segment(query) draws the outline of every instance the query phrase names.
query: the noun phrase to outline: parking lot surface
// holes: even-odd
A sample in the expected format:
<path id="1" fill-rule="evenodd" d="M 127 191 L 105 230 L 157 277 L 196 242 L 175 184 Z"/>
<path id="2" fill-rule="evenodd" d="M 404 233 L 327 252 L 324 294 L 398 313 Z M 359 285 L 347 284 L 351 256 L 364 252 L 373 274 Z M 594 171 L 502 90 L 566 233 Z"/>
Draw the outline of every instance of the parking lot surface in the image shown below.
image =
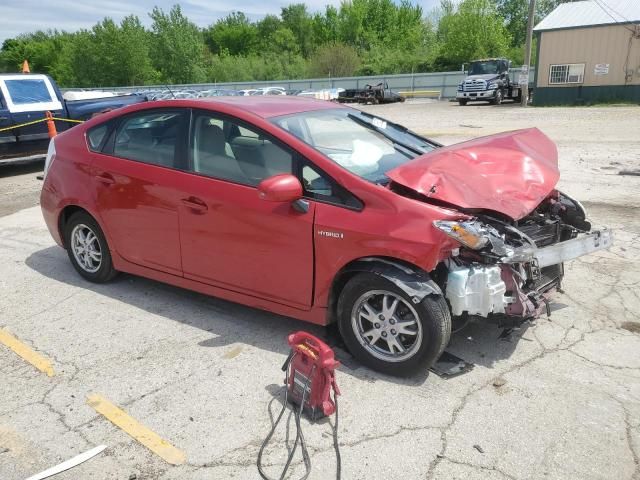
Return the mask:
<path id="1" fill-rule="evenodd" d="M 532 108 L 472 106 L 417 102 L 365 108 L 445 143 L 516 128 L 537 126 L 558 143 L 562 176 L 560 188 L 584 202 L 594 224 L 615 228 L 615 247 L 567 264 L 564 291 L 552 305 L 552 315 L 501 340 L 497 327 L 474 322 L 453 336 L 449 351 L 476 365 L 472 372 L 447 380 L 426 372 L 410 379 L 394 379 L 361 367 L 342 350 L 337 352 L 345 361 L 336 376 L 341 388 L 339 433 L 343 479 L 640 479 L 640 177 L 627 174 L 640 166 L 640 107 Z M 32 350 L 28 353 L 51 363 L 50 377 L 0 342 L 0 480 L 21 480 L 103 443 L 107 450 L 55 479 L 259 479 L 255 464 L 258 450 L 270 427 L 269 410 L 277 414 L 283 376 L 280 368 L 287 354 L 286 334 L 301 328 L 326 338 L 324 329 L 126 274 L 103 286 L 81 280 L 62 251 L 50 238 L 39 212 L 33 171 L 0 179 L 3 202 L 15 193 L 27 199 L 0 217 L 0 329 Z M 312 479 L 333 479 L 335 468 L 331 423 L 302 423 L 313 463 Z M 264 455 L 270 474 L 276 477 L 286 458 L 284 426 Z M 128 434 L 105 417 L 105 404 L 121 410 L 135 421 Z M 149 449 L 133 437 L 147 429 L 160 439 Z M 299 458 L 291 478 L 297 478 L 303 471 Z"/>

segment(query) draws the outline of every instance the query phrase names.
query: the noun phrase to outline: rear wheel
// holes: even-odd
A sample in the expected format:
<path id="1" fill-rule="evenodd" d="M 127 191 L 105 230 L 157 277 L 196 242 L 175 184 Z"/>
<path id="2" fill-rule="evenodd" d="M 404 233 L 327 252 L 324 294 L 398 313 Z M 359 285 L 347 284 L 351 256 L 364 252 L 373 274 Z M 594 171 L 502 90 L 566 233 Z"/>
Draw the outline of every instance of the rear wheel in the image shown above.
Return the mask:
<path id="1" fill-rule="evenodd" d="M 106 239 L 101 229 L 95 220 L 87 212 L 77 212 L 71 216 L 65 227 L 65 243 L 70 261 L 78 273 L 87 280 L 96 283 L 106 282 L 114 278 L 117 272 L 113 267 L 112 261 Z"/>
<path id="2" fill-rule="evenodd" d="M 451 332 L 451 319 L 446 302 L 441 296 L 428 295 L 419 303 L 415 304 L 410 297 L 394 284 L 378 275 L 363 273 L 355 276 L 345 285 L 338 303 L 338 325 L 343 339 L 350 352 L 362 363 L 371 368 L 391 375 L 406 376 L 429 368 L 441 354 L 448 343 Z"/>

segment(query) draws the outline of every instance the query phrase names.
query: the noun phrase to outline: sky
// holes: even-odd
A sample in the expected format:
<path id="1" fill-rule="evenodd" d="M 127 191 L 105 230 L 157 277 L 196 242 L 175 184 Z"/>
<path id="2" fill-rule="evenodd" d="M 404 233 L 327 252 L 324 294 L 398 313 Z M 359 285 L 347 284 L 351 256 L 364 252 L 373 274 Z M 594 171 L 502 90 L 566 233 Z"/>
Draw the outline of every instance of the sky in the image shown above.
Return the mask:
<path id="1" fill-rule="evenodd" d="M 0 44 L 7 38 L 11 38 L 20 34 L 40 30 L 54 29 L 72 31 L 84 28 L 89 28 L 107 16 L 119 22 L 125 15 L 136 14 L 146 26 L 150 24 L 148 14 L 156 5 L 167 11 L 176 3 L 180 4 L 184 14 L 199 26 L 207 26 L 234 11 L 242 11 L 253 19 L 258 19 L 267 14 L 278 14 L 281 7 L 300 0 L 283 1 L 235 0 L 101 0 L 94 1 L 69 0 L 0 0 Z M 304 2 L 313 11 L 323 11 L 326 4 L 340 5 L 340 0 L 308 0 Z M 413 0 L 427 12 L 439 4 L 439 0 Z"/>

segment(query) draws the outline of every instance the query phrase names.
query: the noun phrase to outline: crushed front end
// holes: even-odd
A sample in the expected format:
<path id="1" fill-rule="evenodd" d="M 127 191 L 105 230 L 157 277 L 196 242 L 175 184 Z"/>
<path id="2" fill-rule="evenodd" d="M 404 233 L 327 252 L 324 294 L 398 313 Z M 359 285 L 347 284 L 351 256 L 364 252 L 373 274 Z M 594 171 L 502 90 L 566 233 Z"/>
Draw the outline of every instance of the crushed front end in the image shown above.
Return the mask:
<path id="1" fill-rule="evenodd" d="M 515 326 L 549 312 L 549 304 L 552 294 L 560 288 L 564 273 L 564 262 L 611 246 L 613 238 L 611 229 L 592 230 L 581 204 L 561 192 L 554 191 L 530 214 L 516 221 L 494 213 L 477 213 L 470 219 L 459 221 L 435 221 L 434 226 L 459 242 L 461 246 L 437 269 L 437 276 L 449 303 L 453 317 L 468 316 L 481 316 L 495 321 L 501 326 Z"/>

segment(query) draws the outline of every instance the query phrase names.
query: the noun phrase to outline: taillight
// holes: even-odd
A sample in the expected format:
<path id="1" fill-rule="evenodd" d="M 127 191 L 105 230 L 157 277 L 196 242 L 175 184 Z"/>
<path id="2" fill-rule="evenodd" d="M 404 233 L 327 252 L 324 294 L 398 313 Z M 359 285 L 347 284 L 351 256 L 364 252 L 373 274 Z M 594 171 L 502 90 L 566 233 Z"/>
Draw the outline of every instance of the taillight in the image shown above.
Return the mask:
<path id="1" fill-rule="evenodd" d="M 42 178 L 46 178 L 46 176 L 54 160 L 56 155 L 55 144 L 55 138 L 51 138 L 48 148 L 47 154 L 45 159 L 44 172 L 44 177 Z"/>

